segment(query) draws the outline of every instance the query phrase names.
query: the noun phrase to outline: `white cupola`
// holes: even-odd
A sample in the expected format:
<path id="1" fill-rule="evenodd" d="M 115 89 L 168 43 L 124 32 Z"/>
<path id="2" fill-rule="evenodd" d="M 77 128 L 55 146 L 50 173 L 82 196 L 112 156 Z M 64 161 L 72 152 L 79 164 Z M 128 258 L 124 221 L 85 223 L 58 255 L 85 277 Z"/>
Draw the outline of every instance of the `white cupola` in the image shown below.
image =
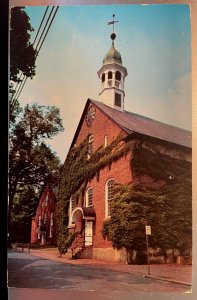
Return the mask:
<path id="1" fill-rule="evenodd" d="M 123 66 L 122 61 L 121 54 L 116 50 L 114 45 L 114 41 L 117 35 L 113 32 L 111 35 L 112 43 L 111 47 L 103 59 L 103 65 L 97 74 L 98 74 L 101 84 L 99 96 L 99 100 L 103 103 L 117 110 L 124 111 L 124 99 L 125 95 L 124 88 L 124 81 L 127 74 L 127 69 Z M 118 21 L 111 21 L 110 24 L 113 24 Z"/>

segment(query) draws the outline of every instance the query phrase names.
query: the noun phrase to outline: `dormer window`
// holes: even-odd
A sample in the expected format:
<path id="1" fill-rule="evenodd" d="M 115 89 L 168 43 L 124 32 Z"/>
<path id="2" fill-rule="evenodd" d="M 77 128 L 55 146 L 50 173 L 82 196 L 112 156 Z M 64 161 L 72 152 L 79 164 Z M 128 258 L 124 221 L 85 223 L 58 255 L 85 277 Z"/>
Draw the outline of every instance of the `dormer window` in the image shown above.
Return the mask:
<path id="1" fill-rule="evenodd" d="M 105 73 L 103 73 L 102 76 L 102 84 L 105 80 Z"/>

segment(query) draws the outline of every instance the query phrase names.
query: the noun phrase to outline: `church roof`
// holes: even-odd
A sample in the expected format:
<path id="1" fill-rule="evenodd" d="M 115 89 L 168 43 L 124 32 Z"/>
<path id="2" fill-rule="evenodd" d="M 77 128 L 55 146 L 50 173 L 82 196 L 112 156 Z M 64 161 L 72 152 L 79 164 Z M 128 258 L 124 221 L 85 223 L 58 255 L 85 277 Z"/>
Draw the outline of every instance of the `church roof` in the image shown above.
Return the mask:
<path id="1" fill-rule="evenodd" d="M 183 146 L 191 148 L 191 144 L 192 140 L 190 131 L 154 120 L 150 118 L 134 113 L 126 111 L 119 111 L 112 108 L 100 102 L 94 100 L 88 99 L 88 102 L 91 102 L 102 111 L 106 115 L 119 126 L 129 134 L 132 133 L 137 133 L 152 137 L 169 142 L 177 144 Z"/>
<path id="2" fill-rule="evenodd" d="M 119 111 L 112 108 L 106 105 L 99 101 L 88 99 L 87 101 L 82 115 L 76 131 L 71 144 L 71 148 L 74 145 L 78 135 L 88 108 L 91 103 L 95 105 L 99 109 L 109 118 L 122 129 L 129 134 L 135 133 L 143 135 L 172 143 L 183 146 L 188 148 L 192 148 L 192 135 L 190 131 L 152 119 L 138 114 L 126 111 Z"/>

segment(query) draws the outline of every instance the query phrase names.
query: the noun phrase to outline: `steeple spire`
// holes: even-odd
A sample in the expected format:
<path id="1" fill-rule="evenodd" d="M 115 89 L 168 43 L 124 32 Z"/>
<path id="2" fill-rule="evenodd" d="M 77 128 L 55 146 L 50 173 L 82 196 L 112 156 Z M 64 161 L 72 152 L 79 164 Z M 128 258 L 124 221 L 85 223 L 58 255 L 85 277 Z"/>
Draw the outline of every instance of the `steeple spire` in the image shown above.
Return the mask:
<path id="1" fill-rule="evenodd" d="M 98 71 L 98 75 L 101 81 L 101 90 L 99 96 L 100 101 L 109 106 L 115 109 L 123 111 L 124 109 L 124 95 L 125 97 L 124 88 L 124 80 L 127 75 L 127 69 L 122 65 L 122 61 L 121 54 L 115 49 L 114 42 L 116 35 L 114 31 L 114 24 L 119 21 L 114 20 L 115 15 L 113 13 L 113 20 L 107 22 L 107 25 L 113 25 L 113 31 L 110 36 L 112 41 L 111 47 L 103 59 L 103 64 L 102 68 Z"/>

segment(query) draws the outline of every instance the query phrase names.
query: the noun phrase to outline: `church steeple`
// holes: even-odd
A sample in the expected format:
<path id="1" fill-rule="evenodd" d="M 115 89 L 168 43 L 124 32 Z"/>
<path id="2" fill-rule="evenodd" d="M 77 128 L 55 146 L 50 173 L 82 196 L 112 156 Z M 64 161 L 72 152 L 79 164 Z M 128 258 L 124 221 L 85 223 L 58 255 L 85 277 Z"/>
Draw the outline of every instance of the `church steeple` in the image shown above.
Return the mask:
<path id="1" fill-rule="evenodd" d="M 119 22 L 114 20 L 115 15 L 113 15 L 113 21 L 108 22 L 109 25 L 113 24 L 113 32 L 110 37 L 111 37 L 112 43 L 111 47 L 103 59 L 103 65 L 99 71 L 98 70 L 98 75 L 101 82 L 101 89 L 99 95 L 99 100 L 105 104 L 117 110 L 124 111 L 124 99 L 125 95 L 124 88 L 124 81 L 127 74 L 127 69 L 123 66 L 122 61 L 121 54 L 116 49 L 114 43 L 116 36 L 114 32 L 114 23 Z"/>

